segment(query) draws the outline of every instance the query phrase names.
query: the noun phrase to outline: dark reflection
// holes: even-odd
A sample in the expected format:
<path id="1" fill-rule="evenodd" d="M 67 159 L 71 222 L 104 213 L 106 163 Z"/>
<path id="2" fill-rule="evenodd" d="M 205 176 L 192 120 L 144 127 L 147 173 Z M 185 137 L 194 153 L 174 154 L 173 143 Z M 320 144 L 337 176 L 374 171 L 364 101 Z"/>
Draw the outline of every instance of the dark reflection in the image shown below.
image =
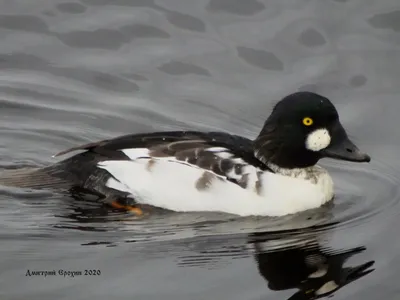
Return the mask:
<path id="1" fill-rule="evenodd" d="M 207 76 L 211 76 L 210 72 L 208 70 L 198 66 L 192 64 L 176 61 L 171 61 L 167 63 L 166 63 L 159 67 L 158 68 L 159 70 L 169 74 L 172 75 L 180 75 L 193 74 Z"/>
<path id="2" fill-rule="evenodd" d="M 126 73 L 128 74 L 123 74 L 124 77 L 138 81 L 148 81 L 150 80 L 146 77 L 145 76 L 133 73 Z"/>
<path id="3" fill-rule="evenodd" d="M 200 32 L 204 32 L 206 26 L 204 22 L 200 19 L 190 15 L 167 9 L 161 6 L 156 4 L 151 0 L 101 0 L 82 0 L 82 2 L 88 5 L 99 5 L 107 6 L 105 5 L 115 6 L 138 7 L 146 7 L 154 9 L 165 13 L 167 20 L 173 25 L 180 28 Z"/>
<path id="4" fill-rule="evenodd" d="M 391 29 L 394 31 L 400 31 L 400 10 L 396 10 L 388 13 L 377 14 L 369 19 L 368 21 L 373 27 L 383 29 Z"/>
<path id="5" fill-rule="evenodd" d="M 352 77 L 349 82 L 352 87 L 360 87 L 366 84 L 367 80 L 367 78 L 363 75 L 356 75 Z"/>
<path id="6" fill-rule="evenodd" d="M 141 24 L 132 24 L 120 27 L 119 29 L 109 29 L 103 28 L 90 31 L 86 31 L 82 30 L 65 33 L 59 33 L 55 34 L 63 43 L 71 47 L 84 48 L 96 48 L 110 50 L 117 50 L 123 45 L 130 42 L 135 39 L 140 38 L 170 38 L 169 34 L 163 30 L 152 26 Z"/>
<path id="7" fill-rule="evenodd" d="M 207 10 L 214 12 L 224 12 L 232 14 L 248 16 L 249 15 L 254 15 L 262 11 L 266 8 L 264 4 L 256 0 L 245 0 L 247 1 L 239 0 L 211 0 L 207 6 Z"/>
<path id="8" fill-rule="evenodd" d="M 91 194 L 86 190 L 79 188 L 74 188 L 66 192 L 65 196 L 73 198 L 68 200 L 67 209 L 61 214 L 56 216 L 69 221 L 73 223 L 80 224 L 79 227 L 87 228 L 83 225 L 89 223 L 94 224 L 99 223 L 103 223 L 107 221 L 107 217 L 113 214 L 113 210 L 109 207 L 101 204 L 99 195 Z M 89 226 L 95 231 L 99 231 L 97 227 L 93 226 Z M 64 224 L 57 227 L 66 228 L 67 225 Z M 75 225 L 73 229 L 79 229 Z M 101 231 L 107 231 L 103 227 Z"/>
<path id="9" fill-rule="evenodd" d="M 56 75 L 74 79 L 82 82 L 89 85 L 95 86 L 102 89 L 115 91 L 117 92 L 130 93 L 139 90 L 139 87 L 133 82 L 114 75 L 102 72 L 86 70 L 85 69 L 59 68 L 53 67 L 49 69 L 49 73 Z"/>
<path id="10" fill-rule="evenodd" d="M 79 3 L 69 2 L 63 2 L 65 3 L 60 3 L 56 5 L 57 10 L 64 13 L 76 14 L 85 12 L 87 8 L 83 5 Z"/>
<path id="11" fill-rule="evenodd" d="M 304 45 L 308 47 L 316 47 L 324 45 L 326 41 L 322 34 L 317 31 L 316 29 L 310 28 L 302 32 L 299 38 L 299 42 Z"/>
<path id="12" fill-rule="evenodd" d="M 238 55 L 241 58 L 246 62 L 251 65 L 257 67 L 268 70 L 280 71 L 284 69 L 283 63 L 274 53 L 263 50 L 254 49 L 246 47 L 241 47 L 237 47 Z"/>
<path id="13" fill-rule="evenodd" d="M 66 68 L 53 66 L 45 60 L 36 56 L 22 53 L 14 53 L 10 54 L 0 54 L 0 68 L 5 69 L 37 70 L 41 71 L 45 71 L 56 76 L 64 77 L 79 81 L 92 86 L 107 90 L 129 93 L 139 90 L 139 86 L 135 83 L 131 81 L 115 75 L 109 74 L 103 72 L 93 71 L 86 69 L 82 69 Z"/>
<path id="14" fill-rule="evenodd" d="M 55 17 L 57 15 L 54 11 L 50 10 L 45 10 L 41 13 L 44 15 L 51 17 Z"/>
<path id="15" fill-rule="evenodd" d="M 131 41 L 131 39 L 125 34 L 117 30 L 111 29 L 98 29 L 93 31 L 77 31 L 60 34 L 57 35 L 60 40 L 67 45 L 72 47 L 81 48 L 96 48 L 110 50 L 117 50 L 123 45 Z"/>
<path id="16" fill-rule="evenodd" d="M 96 246 L 103 245 L 106 247 L 116 247 L 121 243 L 128 244 L 140 242 L 152 241 L 154 233 L 158 236 L 165 236 L 172 235 L 175 233 L 162 228 L 157 232 L 152 231 L 150 233 L 143 229 L 142 225 L 152 226 L 150 218 L 159 215 L 165 214 L 165 211 L 160 209 L 151 207 L 144 205 L 140 206 L 144 212 L 144 216 L 137 216 L 125 211 L 115 209 L 101 202 L 101 197 L 94 195 L 83 189 L 79 188 L 75 188 L 70 190 L 64 194 L 64 205 L 58 206 L 55 215 L 58 219 L 57 223 L 51 226 L 56 229 L 77 231 L 78 233 L 90 232 L 89 239 L 79 245 L 84 246 Z M 125 225 L 140 226 L 136 229 L 133 227 L 125 228 Z"/>
<path id="17" fill-rule="evenodd" d="M 119 29 L 128 39 L 132 40 L 136 38 L 169 38 L 170 36 L 167 32 L 161 29 L 156 27 L 143 24 L 130 24 L 132 25 L 128 25 L 124 26 Z"/>
<path id="18" fill-rule="evenodd" d="M 153 0 L 81 0 L 81 2 L 86 4 L 87 5 L 96 5 L 100 6 L 109 5 L 121 6 L 134 7 L 152 7 L 156 6 Z"/>
<path id="19" fill-rule="evenodd" d="M 102 202 L 102 197 L 95 194 L 91 194 L 88 190 L 77 187 L 69 190 L 64 193 L 65 199 L 65 205 L 64 209 L 58 209 L 59 213 L 55 216 L 67 220 L 61 224 L 56 225 L 56 227 L 63 228 L 67 228 L 80 229 L 86 231 L 107 231 L 110 229 L 109 225 L 104 226 L 106 222 L 122 221 L 130 219 L 128 218 L 139 219 L 146 218 L 149 214 L 149 209 L 152 213 L 156 213 L 161 209 L 154 208 L 150 208 L 146 205 L 140 206 L 145 213 L 143 217 L 138 217 L 128 212 L 113 208 L 107 205 Z M 86 224 L 90 224 L 93 226 L 86 226 Z"/>
<path id="20" fill-rule="evenodd" d="M 48 26 L 43 20 L 36 16 L 26 15 L 0 15 L 0 28 L 30 32 L 34 32 L 45 33 L 49 32 Z"/>
<path id="21" fill-rule="evenodd" d="M 346 285 L 365 276 L 375 270 L 370 268 L 374 265 L 374 261 L 369 261 L 359 265 L 346 267 L 342 266 L 349 258 L 366 250 L 366 247 L 356 247 L 340 251 L 321 246 L 318 241 L 317 236 L 303 238 L 299 236 L 293 236 L 268 238 L 268 234 L 252 234 L 255 251 L 255 259 L 257 263 L 259 272 L 264 279 L 268 282 L 268 286 L 271 290 L 278 291 L 297 288 L 299 290 L 287 300 L 316 299 L 330 295 Z M 276 243 L 286 244 L 285 248 L 278 250 L 272 250 Z"/>
<path id="22" fill-rule="evenodd" d="M 50 63 L 45 60 L 34 55 L 22 53 L 15 52 L 11 54 L 0 54 L 0 69 L 12 69 L 33 70 L 42 70 L 50 66 Z"/>
<path id="23" fill-rule="evenodd" d="M 115 246 L 115 245 L 110 242 L 90 242 L 88 243 L 84 243 L 80 245 L 85 246 L 90 246 L 105 245 L 110 246 L 108 247 Z"/>
<path id="24" fill-rule="evenodd" d="M 205 23 L 201 20 L 197 18 L 190 15 L 168 10 L 165 10 L 167 19 L 171 24 L 175 26 L 183 29 L 201 32 L 205 32 Z"/>

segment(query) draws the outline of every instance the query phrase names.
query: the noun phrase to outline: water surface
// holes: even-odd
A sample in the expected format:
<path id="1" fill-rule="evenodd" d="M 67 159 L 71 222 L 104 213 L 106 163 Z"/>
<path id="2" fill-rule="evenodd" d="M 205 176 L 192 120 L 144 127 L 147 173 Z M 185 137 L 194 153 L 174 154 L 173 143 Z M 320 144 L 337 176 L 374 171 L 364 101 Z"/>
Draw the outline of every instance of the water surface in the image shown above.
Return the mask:
<path id="1" fill-rule="evenodd" d="M 329 97 L 339 110 L 341 120 L 358 146 L 372 155 L 372 163 L 359 165 L 325 160 L 321 163 L 332 173 L 336 186 L 336 197 L 334 205 L 284 218 L 240 218 L 218 213 L 197 213 L 183 214 L 160 211 L 141 219 L 63 193 L 0 189 L 0 218 L 1 260 L 0 295 L 7 299 L 229 299 L 309 299 L 334 295 L 336 299 L 398 299 L 400 268 L 398 229 L 400 225 L 399 185 L 400 103 L 400 6 L 397 1 L 333 0 L 190 0 L 83 0 L 79 1 L 45 0 L 5 0 L 0 3 L 0 169 L 47 165 L 54 162 L 53 154 L 79 144 L 129 133 L 159 130 L 222 130 L 252 138 L 257 135 L 273 104 L 285 95 L 298 90 L 314 91 Z M 55 271 L 56 275 L 28 276 L 34 271 Z M 86 269 L 101 275 L 78 275 Z"/>

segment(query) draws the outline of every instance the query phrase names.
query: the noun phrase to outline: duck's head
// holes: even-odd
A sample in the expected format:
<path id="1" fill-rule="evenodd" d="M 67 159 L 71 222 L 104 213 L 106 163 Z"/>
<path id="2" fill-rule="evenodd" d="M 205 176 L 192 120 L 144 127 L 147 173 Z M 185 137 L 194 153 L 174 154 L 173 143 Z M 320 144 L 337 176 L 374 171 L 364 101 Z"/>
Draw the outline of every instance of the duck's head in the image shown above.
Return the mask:
<path id="1" fill-rule="evenodd" d="M 312 166 L 316 164 L 318 160 L 325 157 L 354 162 L 370 162 L 370 157 L 365 153 L 361 152 L 358 148 L 348 137 L 346 131 L 340 122 L 338 113 L 336 109 L 329 99 L 317 94 L 309 92 L 298 92 L 287 96 L 277 103 L 259 135 L 255 141 L 254 146 L 256 155 L 261 161 L 271 163 L 283 168 L 302 168 Z"/>

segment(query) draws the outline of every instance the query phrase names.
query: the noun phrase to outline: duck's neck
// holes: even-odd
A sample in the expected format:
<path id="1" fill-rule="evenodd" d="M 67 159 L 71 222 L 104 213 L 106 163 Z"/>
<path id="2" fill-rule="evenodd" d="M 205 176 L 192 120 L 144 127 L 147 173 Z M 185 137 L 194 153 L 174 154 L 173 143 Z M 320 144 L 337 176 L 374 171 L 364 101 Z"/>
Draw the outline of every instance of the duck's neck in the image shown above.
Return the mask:
<path id="1" fill-rule="evenodd" d="M 293 142 L 296 137 L 290 136 L 284 136 L 284 133 L 280 134 L 272 130 L 272 132 L 268 132 L 269 128 L 266 124 L 259 135 L 253 142 L 254 155 L 265 164 L 271 163 L 286 169 L 292 169 L 297 168 L 301 169 L 313 166 L 317 163 L 320 158 L 319 154 L 313 151 L 309 151 L 304 147 L 300 147 L 295 145 L 302 145 L 303 141 L 299 141 Z M 288 143 L 287 140 L 291 141 L 294 143 Z"/>
<path id="2" fill-rule="evenodd" d="M 267 162 L 266 165 L 276 173 L 282 175 L 295 178 L 307 180 L 313 182 L 311 183 L 316 183 L 318 182 L 320 177 L 322 176 L 326 176 L 327 175 L 327 171 L 321 167 L 317 165 L 301 168 L 286 168 L 280 167 L 277 165 L 273 163 Z"/>
<path id="3" fill-rule="evenodd" d="M 293 151 L 293 149 L 288 150 L 283 147 L 278 148 L 266 147 L 257 147 L 257 142 L 256 140 L 254 154 L 256 158 L 266 165 L 279 166 L 279 168 L 287 170 L 305 169 L 312 168 L 318 162 L 318 158 L 311 154 L 305 151 L 297 150 L 299 151 Z"/>

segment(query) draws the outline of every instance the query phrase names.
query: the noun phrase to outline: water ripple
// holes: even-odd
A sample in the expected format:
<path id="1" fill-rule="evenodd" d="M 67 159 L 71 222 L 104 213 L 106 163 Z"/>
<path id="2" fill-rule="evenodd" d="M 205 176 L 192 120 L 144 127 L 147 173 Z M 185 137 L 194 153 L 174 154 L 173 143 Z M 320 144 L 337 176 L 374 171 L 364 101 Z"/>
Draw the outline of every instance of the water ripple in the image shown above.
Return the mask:
<path id="1" fill-rule="evenodd" d="M 255 217 L 241 218 L 220 213 L 178 213 L 156 210 L 149 217 L 139 218 L 102 206 L 94 199 L 84 199 L 64 193 L 0 188 L 1 250 L 1 267 L 8 272 L 1 281 L 1 293 L 23 299 L 28 294 L 41 299 L 76 298 L 95 290 L 97 299 L 123 298 L 170 299 L 184 298 L 307 299 L 327 296 L 343 288 L 335 297 L 345 299 L 350 294 L 356 299 L 396 298 L 400 244 L 396 241 L 399 222 L 399 105 L 399 8 L 390 0 L 375 1 L 341 0 L 324 1 L 210 0 L 189 1 L 171 0 L 62 0 L 14 1 L 7 0 L 0 3 L 0 109 L 0 169 L 42 166 L 55 162 L 50 155 L 75 145 L 134 132 L 183 129 L 220 130 L 255 137 L 274 103 L 283 96 L 298 89 L 315 91 L 330 97 L 338 108 L 342 121 L 355 137 L 355 142 L 373 156 L 371 164 L 361 165 L 328 161 L 321 162 L 334 177 L 336 197 L 332 204 L 292 216 L 279 218 Z M 103 285 L 95 278 L 46 278 L 47 285 L 37 284 L 44 279 L 25 276 L 27 269 L 101 268 Z"/>

